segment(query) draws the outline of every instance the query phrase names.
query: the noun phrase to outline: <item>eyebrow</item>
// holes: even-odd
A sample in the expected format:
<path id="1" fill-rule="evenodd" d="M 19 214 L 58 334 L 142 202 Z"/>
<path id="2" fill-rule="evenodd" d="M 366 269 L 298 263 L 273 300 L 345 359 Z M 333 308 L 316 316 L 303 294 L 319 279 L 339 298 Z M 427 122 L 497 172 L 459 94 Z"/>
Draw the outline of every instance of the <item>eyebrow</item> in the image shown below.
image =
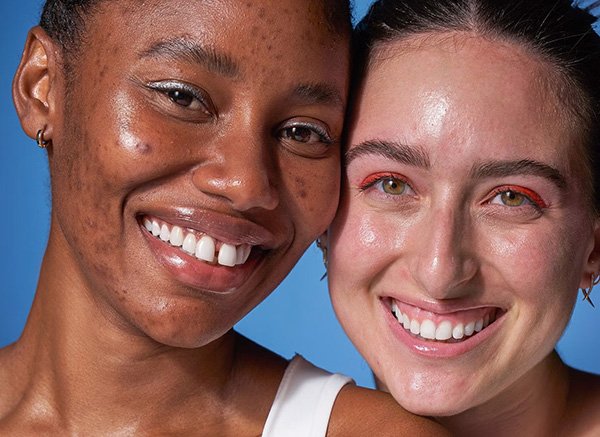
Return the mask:
<path id="1" fill-rule="evenodd" d="M 158 41 L 149 48 L 140 53 L 140 57 L 143 58 L 149 57 L 154 58 L 164 58 L 176 60 L 181 59 L 194 63 L 202 65 L 210 71 L 231 78 L 237 78 L 240 74 L 240 69 L 237 63 L 229 55 L 219 52 L 212 47 L 205 47 L 201 46 L 195 42 L 183 37 L 179 37 L 171 39 Z"/>
<path id="2" fill-rule="evenodd" d="M 519 175 L 530 175 L 542 177 L 547 179 L 556 185 L 559 189 L 565 189 L 567 185 L 565 177 L 561 174 L 559 170 L 546 164 L 534 160 L 524 159 L 526 160 L 502 161 L 504 160 L 487 162 L 473 166 L 471 170 L 471 176 L 475 178 L 484 178 L 499 177 Z"/>
<path id="3" fill-rule="evenodd" d="M 371 155 L 376 155 L 396 161 L 400 163 L 426 169 L 430 169 L 430 160 L 426 151 L 420 147 L 411 147 L 401 143 L 392 141 L 374 140 L 369 140 L 358 144 L 350 149 L 346 152 L 344 162 L 346 166 L 356 159 L 360 157 Z"/>
<path id="4" fill-rule="evenodd" d="M 344 106 L 344 100 L 338 90 L 331 86 L 325 83 L 307 83 L 298 85 L 292 93 L 309 103 L 320 104 L 324 104 L 334 106 Z"/>

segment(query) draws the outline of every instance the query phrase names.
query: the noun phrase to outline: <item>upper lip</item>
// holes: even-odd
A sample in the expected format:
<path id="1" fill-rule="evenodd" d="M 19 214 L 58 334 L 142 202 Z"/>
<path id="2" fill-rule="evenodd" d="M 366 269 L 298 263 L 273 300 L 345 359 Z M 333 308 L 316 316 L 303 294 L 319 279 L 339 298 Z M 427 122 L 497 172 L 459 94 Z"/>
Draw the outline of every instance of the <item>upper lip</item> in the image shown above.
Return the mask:
<path id="1" fill-rule="evenodd" d="M 384 300 L 389 299 L 393 299 L 399 302 L 416 307 L 429 312 L 440 315 L 456 313 L 457 312 L 489 307 L 498 308 L 504 311 L 506 309 L 497 305 L 481 303 L 470 302 L 464 299 L 450 299 L 446 301 L 429 301 L 421 299 L 420 300 L 403 297 L 397 297 L 388 294 L 379 297 Z"/>
<path id="2" fill-rule="evenodd" d="M 194 230 L 211 236 L 222 242 L 235 245 L 246 244 L 254 246 L 259 246 L 264 249 L 271 249 L 277 246 L 277 239 L 274 234 L 264 227 L 244 218 L 236 217 L 225 213 L 202 209 L 182 207 L 179 207 L 168 210 L 144 211 L 139 216 L 147 216 L 151 218 L 156 218 L 177 226 Z"/>

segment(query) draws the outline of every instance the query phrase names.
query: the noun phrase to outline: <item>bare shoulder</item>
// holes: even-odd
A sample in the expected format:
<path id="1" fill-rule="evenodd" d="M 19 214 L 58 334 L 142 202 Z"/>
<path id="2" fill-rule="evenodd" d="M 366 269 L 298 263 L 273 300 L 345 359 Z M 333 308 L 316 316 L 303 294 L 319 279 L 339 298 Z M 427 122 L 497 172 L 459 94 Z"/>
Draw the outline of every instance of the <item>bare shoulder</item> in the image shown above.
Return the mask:
<path id="1" fill-rule="evenodd" d="M 383 437 L 388 436 L 410 435 L 427 436 L 443 436 L 451 435 L 438 424 L 429 419 L 411 414 L 398 405 L 391 395 L 383 392 L 359 387 L 352 385 L 347 385 L 342 389 L 335 402 L 328 430 L 328 437 L 343 436 L 379 436 Z"/>
<path id="2" fill-rule="evenodd" d="M 568 407 L 567 415 L 564 422 L 570 430 L 564 434 L 571 436 L 596 436 L 600 435 L 600 375 L 597 375 L 572 369 L 569 370 L 570 381 L 570 389 L 567 403 Z"/>

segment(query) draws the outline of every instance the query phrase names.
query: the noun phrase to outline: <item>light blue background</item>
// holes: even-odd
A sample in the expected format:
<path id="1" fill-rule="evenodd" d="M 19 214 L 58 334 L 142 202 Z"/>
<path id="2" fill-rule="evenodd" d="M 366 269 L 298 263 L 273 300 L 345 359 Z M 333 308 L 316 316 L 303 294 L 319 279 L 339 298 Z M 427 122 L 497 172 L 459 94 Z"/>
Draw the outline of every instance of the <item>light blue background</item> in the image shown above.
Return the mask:
<path id="1" fill-rule="evenodd" d="M 0 92 L 0 131 L 2 138 L 0 145 L 0 246 L 0 276 L 3 286 L 0 290 L 0 347 L 17 339 L 25 322 L 34 291 L 48 231 L 50 202 L 48 173 L 45 154 L 21 130 L 12 104 L 11 83 L 28 29 L 37 22 L 42 0 L 3 0 L 0 4 Z M 325 283 L 318 281 L 324 270 L 318 250 L 313 246 L 277 291 L 238 325 L 239 331 L 287 358 L 298 352 L 324 368 L 349 374 L 362 385 L 372 385 L 372 379 L 367 365 L 353 348 L 336 321 L 328 297 Z M 568 363 L 585 370 L 600 373 L 600 306 L 597 311 L 579 301 L 572 321 L 559 346 L 559 350 Z M 355 1 L 355 17 L 363 16 L 370 1 Z M 600 288 L 596 300 L 600 305 Z"/>

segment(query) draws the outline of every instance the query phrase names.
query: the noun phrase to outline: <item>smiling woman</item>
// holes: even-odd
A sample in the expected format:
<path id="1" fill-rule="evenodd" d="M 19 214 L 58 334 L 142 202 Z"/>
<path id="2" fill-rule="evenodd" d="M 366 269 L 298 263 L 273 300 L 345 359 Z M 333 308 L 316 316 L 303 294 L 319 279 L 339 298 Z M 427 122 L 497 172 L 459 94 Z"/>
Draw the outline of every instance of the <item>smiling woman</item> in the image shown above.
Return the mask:
<path id="1" fill-rule="evenodd" d="M 600 377 L 568 368 L 553 350 L 569 320 L 580 287 L 587 302 L 600 274 L 600 109 L 600 38 L 592 30 L 593 17 L 564 0 L 379 0 L 356 30 L 362 79 L 357 89 L 345 163 L 346 175 L 339 212 L 329 232 L 329 273 L 332 301 L 342 325 L 370 365 L 380 382 L 408 411 L 433 416 L 460 436 L 565 435 L 600 435 Z"/>
<path id="2" fill-rule="evenodd" d="M 340 375 L 330 375 L 297 357 L 290 363 L 235 333 L 231 327 L 273 290 L 335 214 L 339 185 L 339 148 L 348 83 L 349 61 L 349 9 L 346 1 L 200 1 L 175 0 L 135 1 L 47 1 L 39 27 L 31 28 L 13 84 L 14 100 L 23 129 L 48 155 L 52 195 L 51 227 L 34 302 L 21 338 L 0 351 L 0 434 L 170 434 L 219 436 L 346 435 L 381 428 L 387 415 L 402 417 L 393 429 L 434 430 L 426 422 L 403 413 L 387 396 L 355 387 Z M 287 398 L 303 392 L 301 408 Z"/>

